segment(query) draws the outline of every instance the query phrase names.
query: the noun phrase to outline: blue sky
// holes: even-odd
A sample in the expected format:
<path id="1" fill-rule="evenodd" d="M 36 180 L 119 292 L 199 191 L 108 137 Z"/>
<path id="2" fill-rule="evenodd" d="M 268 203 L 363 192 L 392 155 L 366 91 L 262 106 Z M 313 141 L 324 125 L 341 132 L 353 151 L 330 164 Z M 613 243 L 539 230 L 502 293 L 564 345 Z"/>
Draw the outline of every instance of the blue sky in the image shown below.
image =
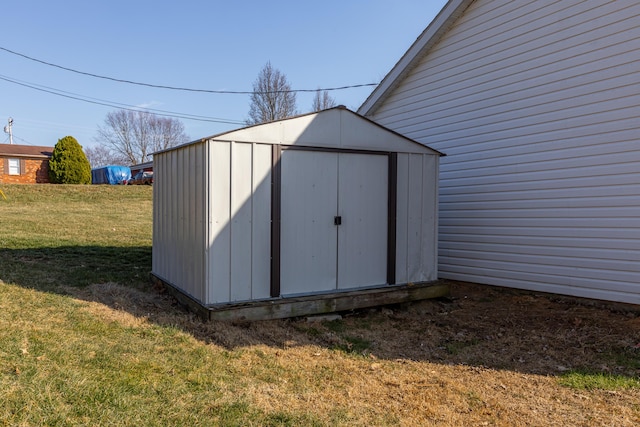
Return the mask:
<path id="1" fill-rule="evenodd" d="M 89 1 L 21 0 L 3 6 L 0 47 L 43 61 L 89 73 L 151 84 L 212 90 L 250 91 L 261 68 L 269 61 L 286 76 L 293 89 L 313 89 L 372 83 L 379 83 L 445 4 L 447 0 L 359 0 L 310 2 L 273 0 L 268 2 L 129 0 Z M 14 143 L 52 146 L 63 136 L 72 135 L 85 147 L 96 146 L 96 130 L 113 107 L 88 103 L 28 88 L 14 82 L 65 93 L 69 96 L 220 119 L 236 123 L 205 122 L 181 119 L 189 136 L 196 139 L 241 127 L 249 112 L 249 95 L 194 93 L 129 85 L 77 74 L 46 65 L 0 50 L 0 125 L 6 125 L 8 117 L 14 117 Z M 336 102 L 356 110 L 371 92 L 373 86 L 330 92 Z M 297 104 L 300 114 L 311 110 L 313 94 L 298 93 Z M 8 142 L 8 135 L 2 133 L 0 143 Z"/>

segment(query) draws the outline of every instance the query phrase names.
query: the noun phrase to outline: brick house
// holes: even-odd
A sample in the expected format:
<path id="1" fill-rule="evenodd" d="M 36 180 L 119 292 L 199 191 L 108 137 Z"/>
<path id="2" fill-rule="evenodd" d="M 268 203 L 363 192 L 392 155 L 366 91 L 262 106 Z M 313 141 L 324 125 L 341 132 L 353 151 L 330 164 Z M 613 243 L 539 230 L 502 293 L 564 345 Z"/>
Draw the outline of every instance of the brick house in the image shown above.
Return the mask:
<path id="1" fill-rule="evenodd" d="M 52 156 L 54 147 L 30 146 L 24 145 L 0 144 L 0 183 L 21 183 L 25 184 L 36 183 L 49 183 L 49 161 Z"/>

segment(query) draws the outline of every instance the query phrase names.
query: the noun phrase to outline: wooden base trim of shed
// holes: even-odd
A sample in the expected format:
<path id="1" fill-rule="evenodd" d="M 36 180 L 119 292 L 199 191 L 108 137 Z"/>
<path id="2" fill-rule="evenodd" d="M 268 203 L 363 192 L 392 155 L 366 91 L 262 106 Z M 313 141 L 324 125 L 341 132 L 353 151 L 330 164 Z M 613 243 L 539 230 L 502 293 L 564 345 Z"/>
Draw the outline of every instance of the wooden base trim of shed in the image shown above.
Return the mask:
<path id="1" fill-rule="evenodd" d="M 169 283 L 151 274 L 151 279 L 154 284 L 163 285 L 168 292 L 191 311 L 195 313 L 204 320 L 250 321 L 275 319 L 331 313 L 378 306 L 410 302 L 447 296 L 450 290 L 449 284 L 442 281 L 427 282 L 415 284 L 393 285 L 375 288 L 298 297 L 291 297 L 236 303 L 227 303 L 204 306 Z"/>

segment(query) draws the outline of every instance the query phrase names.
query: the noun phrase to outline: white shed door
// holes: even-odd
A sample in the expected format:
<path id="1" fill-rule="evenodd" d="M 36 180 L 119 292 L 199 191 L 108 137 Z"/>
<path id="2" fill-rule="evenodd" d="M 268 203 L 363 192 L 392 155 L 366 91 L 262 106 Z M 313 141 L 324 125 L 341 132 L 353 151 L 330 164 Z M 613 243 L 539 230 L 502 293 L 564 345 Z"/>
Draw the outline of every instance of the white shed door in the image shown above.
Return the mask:
<path id="1" fill-rule="evenodd" d="M 342 219 L 341 224 L 338 228 L 338 288 L 343 289 L 375 285 L 386 284 L 387 278 L 388 159 L 386 155 L 340 154 L 339 163 L 338 212 Z"/>
<path id="2" fill-rule="evenodd" d="M 302 294 L 386 284 L 387 252 L 387 213 L 388 163 L 387 156 L 292 150 L 283 150 L 281 158 L 281 295 Z M 336 225 L 336 216 L 342 224 Z"/>

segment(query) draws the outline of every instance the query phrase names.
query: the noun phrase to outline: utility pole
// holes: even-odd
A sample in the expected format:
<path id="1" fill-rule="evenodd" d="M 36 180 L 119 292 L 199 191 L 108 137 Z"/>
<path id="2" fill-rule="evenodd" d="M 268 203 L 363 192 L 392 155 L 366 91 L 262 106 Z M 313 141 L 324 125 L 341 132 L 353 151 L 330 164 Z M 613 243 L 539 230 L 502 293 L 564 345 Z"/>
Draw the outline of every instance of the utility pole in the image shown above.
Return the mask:
<path id="1" fill-rule="evenodd" d="M 13 120 L 10 116 L 8 120 L 8 125 L 4 127 L 4 132 L 9 134 L 10 144 L 13 144 L 13 137 L 12 130 Z"/>

